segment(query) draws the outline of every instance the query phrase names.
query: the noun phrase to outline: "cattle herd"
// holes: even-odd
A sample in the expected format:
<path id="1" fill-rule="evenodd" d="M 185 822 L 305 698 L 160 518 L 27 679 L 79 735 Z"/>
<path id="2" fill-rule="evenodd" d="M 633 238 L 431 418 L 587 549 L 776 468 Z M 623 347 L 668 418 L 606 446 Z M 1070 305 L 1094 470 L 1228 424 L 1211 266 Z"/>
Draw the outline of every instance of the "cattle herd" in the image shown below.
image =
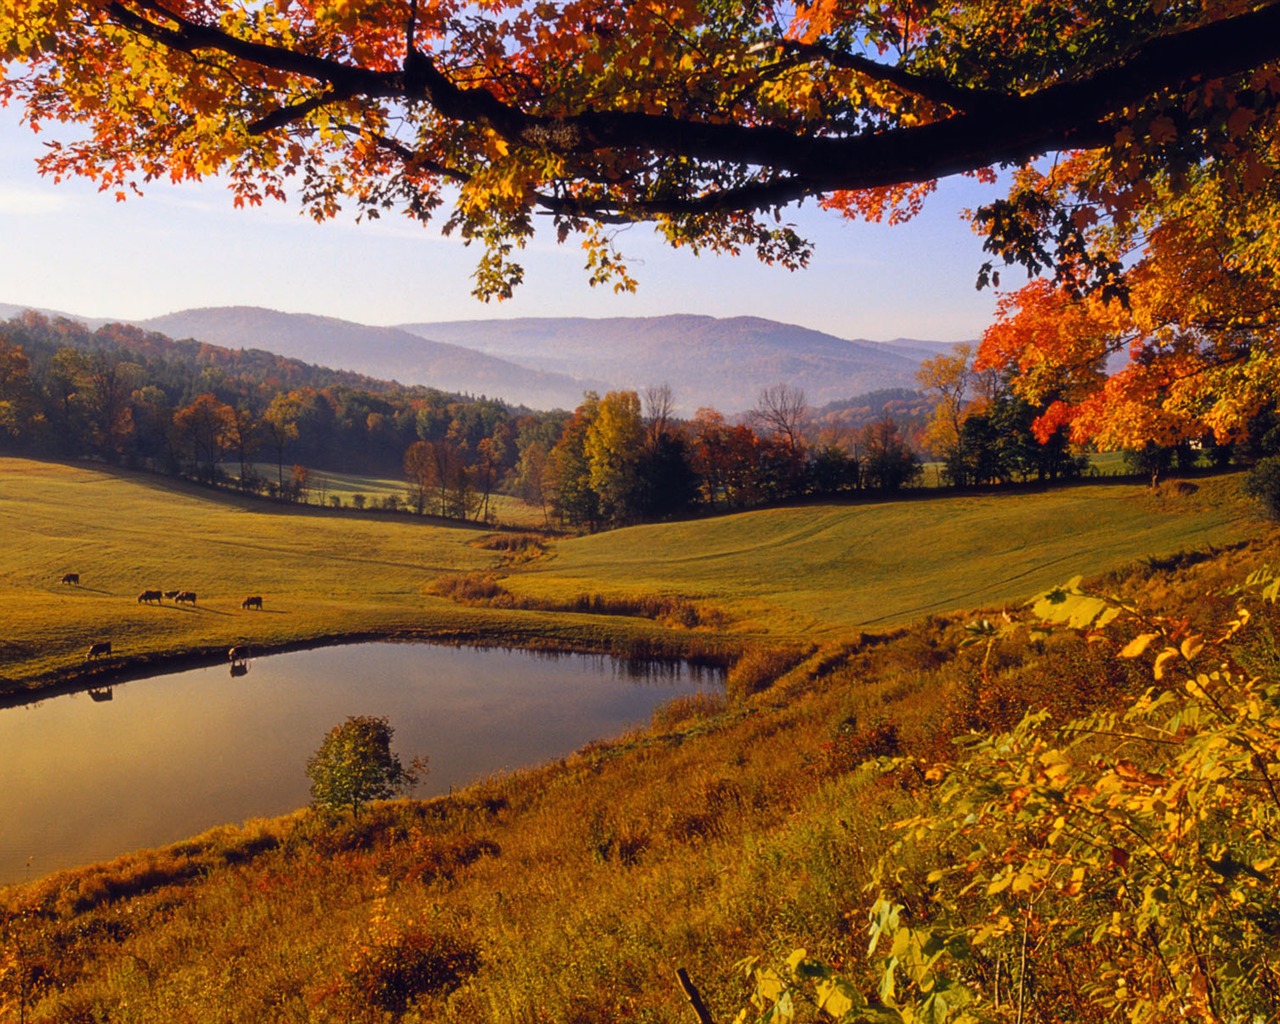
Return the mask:
<path id="1" fill-rule="evenodd" d="M 175 605 L 188 604 L 194 608 L 197 603 L 197 593 L 189 590 L 173 590 L 145 589 L 138 594 L 137 604 L 162 604 L 165 599 L 173 601 Z M 112 645 L 110 641 L 93 642 L 84 658 L 90 660 L 110 656 L 112 652 Z M 245 596 L 241 604 L 243 610 L 263 610 L 263 599 L 261 595 Z M 247 648 L 232 648 L 230 653 L 234 671 L 237 666 L 241 666 L 247 655 Z M 76 571 L 62 574 L 61 584 L 80 586 L 80 575 Z"/>

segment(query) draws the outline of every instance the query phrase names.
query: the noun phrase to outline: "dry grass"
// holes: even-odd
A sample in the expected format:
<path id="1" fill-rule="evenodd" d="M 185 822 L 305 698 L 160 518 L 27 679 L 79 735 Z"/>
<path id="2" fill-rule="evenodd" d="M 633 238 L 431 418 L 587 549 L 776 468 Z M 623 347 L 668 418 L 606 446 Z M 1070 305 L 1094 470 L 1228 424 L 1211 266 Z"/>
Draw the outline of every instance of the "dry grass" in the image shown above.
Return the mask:
<path id="1" fill-rule="evenodd" d="M 960 646 L 967 617 L 952 615 L 797 655 L 747 659 L 754 683 L 735 699 L 691 698 L 656 714 L 653 727 L 528 772 L 497 777 L 446 798 L 378 805 L 357 821 L 300 815 L 207 834 L 184 844 L 0 891 L 5 952 L 31 982 L 29 1021 L 254 1022 L 269 1019 L 360 1024 L 400 1019 L 444 1024 L 626 1021 L 679 1023 L 689 1016 L 671 972 L 684 965 L 700 986 L 716 1020 L 732 1020 L 747 995 L 736 961 L 747 956 L 779 957 L 798 945 L 835 962 L 857 963 L 865 949 L 866 872 L 885 842 L 885 823 L 907 813 L 923 780 L 910 774 L 878 775 L 858 768 L 861 757 L 949 749 L 955 731 L 994 729 L 1019 708 L 1048 704 L 1068 715 L 1138 685 L 1093 646 L 1066 634 L 1045 643 L 1014 636 L 988 662 L 991 686 L 976 687 L 982 652 Z M 1183 570 L 1193 595 L 1217 568 L 1211 561 Z M 766 660 L 781 677 L 748 697 L 765 677 Z M 1250 558 L 1276 560 L 1277 550 L 1253 549 Z M 0 988 L 13 1008 L 13 971 Z"/>
<path id="2" fill-rule="evenodd" d="M 1092 504 L 1074 491 L 1050 496 L 1018 533 L 1002 505 L 970 502 L 787 510 L 558 542 L 518 571 L 498 564 L 507 551 L 475 546 L 477 532 L 374 517 L 286 512 L 92 469 L 0 460 L 0 531 L 0 615 L 5 615 L 4 671 L 24 677 L 74 664 L 79 647 L 109 628 L 143 653 L 247 639 L 327 636 L 354 628 L 445 628 L 647 656 L 694 652 L 736 658 L 725 699 L 687 699 L 658 712 L 650 729 L 432 801 L 381 804 L 355 822 L 300 812 L 0 890 L 0 1020 L 252 1024 L 262 1021 L 538 1024 L 675 1023 L 689 1016 L 671 972 L 687 966 L 719 1020 L 733 1020 L 747 993 L 737 960 L 804 947 L 839 964 L 862 955 L 866 870 L 884 844 L 884 825 L 908 812 L 920 779 L 858 770 L 859 756 L 947 749 L 956 730 L 996 728 L 1029 704 L 1071 710 L 1110 699 L 1131 680 L 1070 639 L 1003 644 L 980 687 L 980 651 L 960 648 L 965 616 L 936 615 L 875 635 L 858 625 L 869 617 L 900 624 L 923 610 L 967 603 L 956 594 L 992 595 L 995 604 L 1027 594 L 1041 572 L 1052 580 L 1112 563 L 1228 542 L 1253 527 L 1225 493 L 1148 497 L 1113 486 Z M 1191 606 L 1221 561 L 1182 559 L 1175 568 L 1115 577 L 1116 589 L 1175 588 Z M 135 605 L 137 589 L 178 579 L 202 594 L 197 612 Z M 727 630 L 661 626 L 644 609 L 680 620 L 686 605 L 724 615 Z M 1078 520 L 1087 507 L 1087 525 L 1049 554 L 1016 547 Z M 1229 553 L 1233 570 L 1277 553 L 1254 547 Z M 265 594 L 270 615 L 238 609 L 248 592 Z M 85 574 L 79 592 L 56 582 L 70 568 Z M 992 537 L 959 554 L 983 522 Z M 1084 566 L 1072 556 L 1097 544 Z"/>

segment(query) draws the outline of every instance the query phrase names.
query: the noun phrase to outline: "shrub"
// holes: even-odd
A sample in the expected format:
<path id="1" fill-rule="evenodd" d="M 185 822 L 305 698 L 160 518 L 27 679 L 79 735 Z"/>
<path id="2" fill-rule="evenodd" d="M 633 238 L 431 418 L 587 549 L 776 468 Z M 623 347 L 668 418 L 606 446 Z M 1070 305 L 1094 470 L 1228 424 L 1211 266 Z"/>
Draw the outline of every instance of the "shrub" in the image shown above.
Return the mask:
<path id="1" fill-rule="evenodd" d="M 1262 503 L 1269 517 L 1275 520 L 1280 520 L 1280 456 L 1273 455 L 1259 460 L 1249 472 L 1242 488 L 1245 494 L 1258 500 Z"/>
<path id="2" fill-rule="evenodd" d="M 412 1000 L 421 995 L 442 993 L 457 987 L 479 968 L 479 955 L 476 945 L 451 935 L 435 933 L 419 927 L 402 930 L 384 926 L 372 941 L 357 950 L 348 972 L 348 983 L 356 996 L 367 1003 L 394 1014 L 402 1014 Z"/>
<path id="3" fill-rule="evenodd" d="M 726 702 L 723 694 L 704 692 L 699 692 L 675 698 L 665 702 L 653 711 L 651 721 L 652 727 L 658 731 L 671 731 L 682 725 L 715 716 L 725 710 Z"/>
<path id="4" fill-rule="evenodd" d="M 820 777 L 835 777 L 853 771 L 865 762 L 881 757 L 894 757 L 903 752 L 897 723 L 884 719 L 877 719 L 865 730 L 859 730 L 854 722 L 839 729 L 830 741 L 824 744 L 816 768 Z"/>
<path id="5" fill-rule="evenodd" d="M 801 662 L 805 653 L 796 649 L 749 648 L 734 663 L 729 670 L 726 680 L 726 693 L 731 699 L 740 700 L 762 691 Z"/>

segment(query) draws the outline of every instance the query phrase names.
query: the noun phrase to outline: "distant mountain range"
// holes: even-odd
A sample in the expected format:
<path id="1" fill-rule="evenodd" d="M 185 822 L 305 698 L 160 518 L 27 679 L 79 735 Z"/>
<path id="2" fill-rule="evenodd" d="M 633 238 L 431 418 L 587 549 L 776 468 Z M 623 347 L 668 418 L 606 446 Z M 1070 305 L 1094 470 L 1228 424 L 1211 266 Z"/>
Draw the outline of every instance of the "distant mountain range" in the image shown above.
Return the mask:
<path id="1" fill-rule="evenodd" d="M 951 343 L 899 339 L 891 342 L 851 341 L 802 327 L 753 317 L 720 318 L 686 315 L 640 318 L 535 318 L 437 322 L 378 327 L 306 314 L 290 314 L 254 307 L 219 307 L 189 310 L 132 322 L 143 329 L 231 348 L 252 348 L 383 379 L 496 398 L 537 408 L 574 408 L 585 390 L 640 389 L 652 384 L 670 384 L 680 412 L 689 415 L 699 406 L 712 406 L 728 414 L 753 408 L 763 389 L 780 382 L 802 389 L 813 406 L 884 388 L 912 387 L 919 362 L 951 348 Z M 112 321 L 41 310 L 96 326 Z M 0 303 L 0 318 L 8 318 L 28 308 Z"/>

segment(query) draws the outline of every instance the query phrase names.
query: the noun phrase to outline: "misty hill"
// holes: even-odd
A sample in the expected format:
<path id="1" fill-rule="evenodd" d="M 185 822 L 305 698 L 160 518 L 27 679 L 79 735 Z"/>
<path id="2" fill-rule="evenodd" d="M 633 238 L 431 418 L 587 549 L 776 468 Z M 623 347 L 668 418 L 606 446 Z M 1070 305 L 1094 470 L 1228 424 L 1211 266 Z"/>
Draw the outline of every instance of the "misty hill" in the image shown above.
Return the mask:
<path id="1" fill-rule="evenodd" d="M 281 355 L 340 368 L 409 385 L 427 385 L 443 391 L 484 395 L 539 408 L 574 407 L 585 388 L 599 386 L 599 382 L 581 381 L 562 374 L 543 372 L 460 346 L 428 340 L 395 328 L 367 326 L 334 318 L 286 313 L 255 307 L 219 307 L 188 310 L 137 322 L 139 326 L 175 337 L 190 338 L 227 347 L 261 347 Z"/>
<path id="2" fill-rule="evenodd" d="M 812 406 L 884 388 L 913 387 L 916 369 L 922 360 L 950 348 L 950 344 L 910 341 L 885 343 L 862 340 L 850 341 L 811 329 L 754 317 L 716 318 L 708 316 L 674 315 L 648 318 L 532 318 L 403 324 L 399 329 L 428 339 L 459 345 L 548 372 L 603 379 L 612 388 L 642 388 L 649 384 L 670 383 L 682 412 L 689 414 L 699 405 L 709 405 L 728 413 L 753 408 L 762 389 L 781 382 L 803 389 Z"/>
<path id="3" fill-rule="evenodd" d="M 118 322 L 119 319 L 86 317 L 81 315 L 26 305 L 20 305 L 0 302 L 0 321 L 8 320 L 29 311 L 35 312 L 52 320 L 65 319 L 81 324 L 91 330 L 95 330 L 109 323 Z"/>
<path id="4" fill-rule="evenodd" d="M 638 318 L 529 318 L 415 323 L 391 327 L 368 326 L 334 318 L 248 307 L 215 307 L 188 310 L 133 323 L 147 330 L 231 348 L 262 349 L 284 356 L 411 385 L 426 385 L 446 391 L 485 395 L 537 408 L 574 408 L 585 390 L 641 389 L 650 384 L 670 383 L 681 414 L 690 415 L 703 404 L 731 414 L 753 408 L 762 389 L 781 382 L 803 389 L 813 408 L 882 389 L 913 388 L 918 363 L 950 348 L 950 343 L 902 339 L 891 342 L 847 340 L 807 328 L 754 317 L 719 318 L 691 315 Z M 0 305 L 0 316 L 13 315 L 24 307 Z M 71 317 L 95 326 L 107 321 Z"/>

